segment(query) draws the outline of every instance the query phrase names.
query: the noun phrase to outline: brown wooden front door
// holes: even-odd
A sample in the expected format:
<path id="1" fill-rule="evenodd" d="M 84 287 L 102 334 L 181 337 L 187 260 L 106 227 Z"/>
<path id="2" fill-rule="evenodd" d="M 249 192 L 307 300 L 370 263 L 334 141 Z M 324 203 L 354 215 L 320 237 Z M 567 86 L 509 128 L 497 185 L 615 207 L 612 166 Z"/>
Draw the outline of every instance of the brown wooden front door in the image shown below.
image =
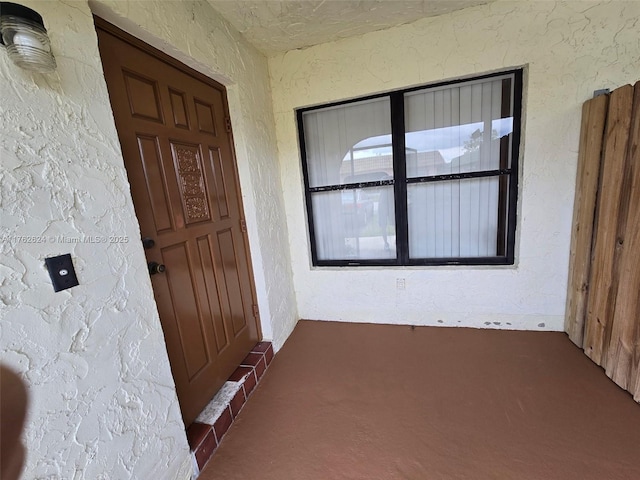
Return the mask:
<path id="1" fill-rule="evenodd" d="M 260 338 L 250 263 L 228 113 L 226 94 L 224 87 L 157 51 L 101 20 L 96 19 L 100 51 L 112 107 L 132 192 L 133 200 L 145 245 L 147 262 L 166 266 L 164 271 L 152 274 L 151 279 L 184 421 L 188 427 Z"/>

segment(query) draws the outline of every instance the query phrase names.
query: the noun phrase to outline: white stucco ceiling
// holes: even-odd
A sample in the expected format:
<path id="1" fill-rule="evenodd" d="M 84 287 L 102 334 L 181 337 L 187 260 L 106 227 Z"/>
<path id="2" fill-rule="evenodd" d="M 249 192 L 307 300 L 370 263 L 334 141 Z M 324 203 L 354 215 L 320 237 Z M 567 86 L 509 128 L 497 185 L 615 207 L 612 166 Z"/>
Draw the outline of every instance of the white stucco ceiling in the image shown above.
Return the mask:
<path id="1" fill-rule="evenodd" d="M 439 15 L 476 5 L 488 3 L 495 0 L 292 0 L 207 0 L 216 10 L 244 35 L 246 39 L 264 53 L 268 55 L 327 42 L 343 38 L 383 29 L 417 20 L 426 17 Z"/>

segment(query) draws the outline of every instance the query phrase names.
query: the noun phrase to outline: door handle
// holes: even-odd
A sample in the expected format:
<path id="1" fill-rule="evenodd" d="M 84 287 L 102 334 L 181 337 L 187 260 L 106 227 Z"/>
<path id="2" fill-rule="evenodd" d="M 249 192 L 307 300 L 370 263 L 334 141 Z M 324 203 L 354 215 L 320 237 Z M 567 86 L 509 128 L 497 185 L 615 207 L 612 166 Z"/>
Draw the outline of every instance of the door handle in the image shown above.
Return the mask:
<path id="1" fill-rule="evenodd" d="M 148 262 L 148 267 L 150 275 L 153 275 L 159 273 L 163 273 L 167 270 L 166 269 L 165 265 L 157 263 L 158 262 Z"/>

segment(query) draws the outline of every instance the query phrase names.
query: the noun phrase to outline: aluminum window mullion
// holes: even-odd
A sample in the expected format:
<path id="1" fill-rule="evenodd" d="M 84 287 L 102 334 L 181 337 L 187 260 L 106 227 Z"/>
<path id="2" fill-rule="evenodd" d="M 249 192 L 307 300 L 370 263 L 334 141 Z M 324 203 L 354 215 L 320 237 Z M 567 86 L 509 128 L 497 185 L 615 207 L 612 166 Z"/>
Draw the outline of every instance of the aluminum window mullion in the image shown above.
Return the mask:
<path id="1" fill-rule="evenodd" d="M 315 225 L 313 217 L 312 201 L 310 187 L 309 178 L 307 157 L 305 136 L 304 129 L 303 111 L 298 109 L 297 113 L 298 131 L 298 135 L 300 150 L 301 151 L 303 180 L 305 192 L 305 201 L 307 213 L 307 220 L 309 231 L 309 241 L 312 260 L 312 265 L 318 265 L 318 260 L 315 236 Z"/>
<path id="2" fill-rule="evenodd" d="M 347 184 L 340 184 L 330 185 L 318 187 L 312 187 L 308 189 L 312 193 L 334 191 L 339 191 L 373 187 L 377 187 L 390 186 L 394 185 L 395 181 L 393 178 L 389 180 L 385 180 L 366 182 Z"/>
<path id="3" fill-rule="evenodd" d="M 408 236 L 407 203 L 407 189 L 405 128 L 404 93 L 400 92 L 395 92 L 390 95 L 391 118 L 391 129 L 394 175 L 395 182 L 394 189 L 395 211 L 396 245 L 396 258 L 400 265 L 406 265 L 409 259 Z"/>
<path id="4" fill-rule="evenodd" d="M 436 182 L 442 181 L 465 180 L 463 179 L 481 178 L 495 176 L 500 176 L 511 175 L 511 169 L 503 169 L 505 170 L 500 170 L 478 171 L 431 176 L 417 177 L 413 177 L 406 180 L 407 184 Z"/>
<path id="5" fill-rule="evenodd" d="M 519 161 L 520 157 L 519 153 L 521 137 L 522 113 L 523 77 L 523 70 L 518 70 L 513 73 L 513 87 L 511 90 L 513 125 L 512 141 L 510 143 L 511 153 L 510 157 L 511 161 L 511 172 L 509 190 L 507 245 L 506 257 L 509 264 L 513 264 L 515 260 L 515 243 L 517 220 L 517 209 L 519 165 Z"/>

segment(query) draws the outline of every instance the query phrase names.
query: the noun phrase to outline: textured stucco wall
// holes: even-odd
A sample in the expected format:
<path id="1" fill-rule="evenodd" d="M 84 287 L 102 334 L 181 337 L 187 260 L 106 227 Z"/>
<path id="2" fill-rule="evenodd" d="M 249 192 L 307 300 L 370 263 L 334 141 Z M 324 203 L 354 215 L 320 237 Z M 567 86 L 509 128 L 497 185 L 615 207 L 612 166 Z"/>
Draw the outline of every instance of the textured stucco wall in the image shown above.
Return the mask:
<path id="1" fill-rule="evenodd" d="M 189 453 L 148 274 L 103 75 L 92 17 L 92 8 L 119 19 L 137 33 L 166 41 L 165 49 L 230 85 L 229 96 L 264 334 L 280 346 L 294 325 L 296 317 L 279 180 L 266 59 L 239 39 L 207 4 L 184 2 L 136 2 L 24 1 L 43 15 L 58 64 L 57 72 L 47 76 L 20 71 L 0 50 L 0 116 L 4 121 L 0 134 L 0 234 L 0 361 L 19 371 L 28 384 L 31 400 L 26 431 L 27 463 L 23 478 L 82 479 L 186 479 L 192 474 Z M 80 286 L 54 294 L 43 258 L 65 253 L 72 253 Z M 62 243 L 59 236 L 72 240 L 107 236 L 107 243 Z M 128 243 L 108 243 L 109 235 L 128 236 Z"/>
<path id="2" fill-rule="evenodd" d="M 597 88 L 611 88 L 640 79 L 640 1 L 602 2 L 501 1 L 387 30 L 295 51 L 269 58 L 278 144 L 300 318 L 334 320 L 527 329 L 562 330 L 565 301 L 581 105 Z M 498 70 L 526 65 L 523 149 L 519 201 L 517 265 L 510 267 L 353 268 L 335 269 L 311 267 L 294 109 L 393 89 Z M 406 279 L 405 290 L 396 289 L 396 278 Z"/>

